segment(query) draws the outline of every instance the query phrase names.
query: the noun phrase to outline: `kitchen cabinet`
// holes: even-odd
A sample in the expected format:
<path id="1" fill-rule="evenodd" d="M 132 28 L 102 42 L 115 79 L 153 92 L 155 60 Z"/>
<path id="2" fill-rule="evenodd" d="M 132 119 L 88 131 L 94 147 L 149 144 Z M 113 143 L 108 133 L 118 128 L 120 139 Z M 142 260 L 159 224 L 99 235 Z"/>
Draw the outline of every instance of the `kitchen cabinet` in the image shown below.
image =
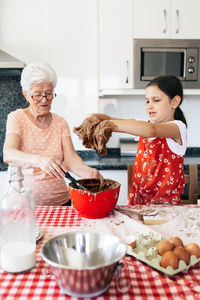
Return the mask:
<path id="1" fill-rule="evenodd" d="M 200 1 L 198 0 L 155 0 L 134 0 L 133 26 L 134 30 L 133 34 L 134 38 L 161 38 L 184 39 L 200 39 L 200 20 L 199 16 L 200 6 Z"/>
<path id="2" fill-rule="evenodd" d="M 121 185 L 120 189 L 119 198 L 117 204 L 120 205 L 127 205 L 128 203 L 128 191 L 127 174 L 127 170 L 100 170 L 100 172 L 105 179 L 111 179 L 116 181 L 120 183 Z"/>
<path id="3" fill-rule="evenodd" d="M 133 0 L 99 0 L 98 4 L 99 20 L 99 90 L 108 89 L 128 89 L 133 88 L 133 82 L 132 78 L 133 46 L 132 22 L 133 18 Z"/>

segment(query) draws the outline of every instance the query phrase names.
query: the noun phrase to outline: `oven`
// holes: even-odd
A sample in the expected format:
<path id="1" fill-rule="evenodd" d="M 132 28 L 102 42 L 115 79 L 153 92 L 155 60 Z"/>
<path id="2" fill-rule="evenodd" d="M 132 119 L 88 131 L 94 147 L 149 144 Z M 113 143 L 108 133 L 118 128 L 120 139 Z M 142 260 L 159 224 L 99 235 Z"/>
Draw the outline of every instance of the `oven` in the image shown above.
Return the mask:
<path id="1" fill-rule="evenodd" d="M 145 88 L 149 81 L 158 76 L 163 75 L 174 75 L 178 77 L 181 81 L 183 85 L 183 88 L 194 89 L 200 89 L 200 78 L 199 74 L 200 70 L 199 66 L 200 58 L 200 40 L 166 40 L 138 39 L 134 41 L 134 88 Z"/>

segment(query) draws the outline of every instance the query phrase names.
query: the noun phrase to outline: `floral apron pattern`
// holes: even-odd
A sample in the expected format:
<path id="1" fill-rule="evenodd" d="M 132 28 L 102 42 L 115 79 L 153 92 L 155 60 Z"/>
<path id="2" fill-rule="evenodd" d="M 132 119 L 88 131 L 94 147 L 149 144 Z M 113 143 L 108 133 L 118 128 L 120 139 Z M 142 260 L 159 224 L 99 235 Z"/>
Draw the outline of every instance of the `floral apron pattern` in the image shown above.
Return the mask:
<path id="1" fill-rule="evenodd" d="M 135 160 L 133 170 L 130 190 L 128 200 L 129 204 L 165 204 L 176 205 L 180 204 L 180 195 L 184 188 L 185 184 L 183 166 L 184 156 L 178 155 L 171 151 L 167 143 L 166 138 L 156 138 L 149 140 L 146 138 L 140 137 L 139 141 L 137 154 Z"/>

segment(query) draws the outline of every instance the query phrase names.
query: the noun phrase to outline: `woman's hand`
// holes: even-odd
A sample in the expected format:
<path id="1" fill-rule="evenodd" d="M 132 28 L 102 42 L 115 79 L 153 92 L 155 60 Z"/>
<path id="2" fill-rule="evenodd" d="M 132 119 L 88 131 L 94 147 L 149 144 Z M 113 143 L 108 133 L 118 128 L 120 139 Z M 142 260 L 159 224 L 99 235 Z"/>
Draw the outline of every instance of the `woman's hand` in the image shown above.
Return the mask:
<path id="1" fill-rule="evenodd" d="M 64 163 L 68 171 L 70 171 L 76 175 L 80 178 L 96 178 L 103 179 L 103 177 L 97 169 L 93 168 L 90 167 L 85 164 L 81 157 L 77 154 L 75 150 L 72 142 L 71 137 L 64 137 L 62 143 L 63 141 L 64 157 Z"/>
<path id="2" fill-rule="evenodd" d="M 85 171 L 87 174 L 87 175 L 83 177 L 88 178 L 92 178 L 103 179 L 103 177 L 99 171 L 97 169 L 93 168 L 87 167 Z"/>
<path id="3" fill-rule="evenodd" d="M 44 171 L 48 173 L 51 177 L 55 177 L 59 179 L 63 178 L 65 177 L 65 173 L 63 173 L 68 171 L 68 170 L 59 160 L 53 157 L 44 157 L 40 156 L 39 159 L 39 167 Z"/>

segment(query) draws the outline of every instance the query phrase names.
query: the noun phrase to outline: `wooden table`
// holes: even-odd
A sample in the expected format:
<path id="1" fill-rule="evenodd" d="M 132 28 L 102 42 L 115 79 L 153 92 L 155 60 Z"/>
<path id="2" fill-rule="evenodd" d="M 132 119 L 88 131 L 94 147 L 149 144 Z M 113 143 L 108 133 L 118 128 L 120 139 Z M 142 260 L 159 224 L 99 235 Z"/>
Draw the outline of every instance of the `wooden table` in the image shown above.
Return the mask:
<path id="1" fill-rule="evenodd" d="M 36 260 L 36 267 L 30 271 L 23 274 L 8 274 L 0 269 L 0 299 L 5 299 L 9 300 L 18 299 L 22 300 L 29 299 L 47 299 L 45 300 L 57 299 L 61 300 L 68 299 L 76 299 L 63 294 L 57 284 L 53 277 L 46 277 L 45 270 L 48 270 L 48 265 L 42 259 L 39 253 L 40 248 L 47 240 L 60 231 L 66 228 L 73 228 L 73 226 L 79 226 L 88 220 L 81 218 L 73 208 L 69 207 L 41 207 L 36 207 L 35 213 L 37 225 L 44 230 L 44 237 L 37 243 Z M 126 283 L 130 283 L 130 290 L 125 294 L 121 294 L 117 289 L 114 277 L 109 288 L 103 295 L 92 299 L 104 300 L 105 299 L 109 300 L 122 299 L 120 300 L 145 299 L 200 299 L 200 262 L 186 271 L 172 277 L 168 277 L 162 274 L 130 256 L 126 256 L 123 260 L 125 266 L 122 272 L 122 278 Z"/>

